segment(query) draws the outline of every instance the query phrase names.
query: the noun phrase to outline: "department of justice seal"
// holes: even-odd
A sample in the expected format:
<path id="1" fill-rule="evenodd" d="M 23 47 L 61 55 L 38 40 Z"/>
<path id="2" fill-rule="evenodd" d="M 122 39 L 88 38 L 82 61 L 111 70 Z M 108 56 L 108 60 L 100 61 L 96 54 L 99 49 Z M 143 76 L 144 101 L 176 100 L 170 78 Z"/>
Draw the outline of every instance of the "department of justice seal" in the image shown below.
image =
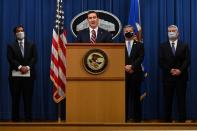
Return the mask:
<path id="1" fill-rule="evenodd" d="M 88 51 L 85 55 L 83 59 L 83 64 L 86 71 L 91 74 L 95 74 L 94 75 L 103 73 L 105 69 L 107 66 L 108 62 L 108 58 L 106 54 L 103 50 L 99 49 L 92 49 Z"/>

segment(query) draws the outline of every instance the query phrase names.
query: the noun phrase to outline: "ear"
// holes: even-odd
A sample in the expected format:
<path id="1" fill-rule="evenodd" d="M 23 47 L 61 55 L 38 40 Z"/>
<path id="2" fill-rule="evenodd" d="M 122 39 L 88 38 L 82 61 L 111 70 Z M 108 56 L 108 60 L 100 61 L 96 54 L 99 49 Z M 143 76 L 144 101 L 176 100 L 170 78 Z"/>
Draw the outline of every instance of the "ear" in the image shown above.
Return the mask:
<path id="1" fill-rule="evenodd" d="M 177 38 L 179 36 L 179 32 L 177 32 Z"/>

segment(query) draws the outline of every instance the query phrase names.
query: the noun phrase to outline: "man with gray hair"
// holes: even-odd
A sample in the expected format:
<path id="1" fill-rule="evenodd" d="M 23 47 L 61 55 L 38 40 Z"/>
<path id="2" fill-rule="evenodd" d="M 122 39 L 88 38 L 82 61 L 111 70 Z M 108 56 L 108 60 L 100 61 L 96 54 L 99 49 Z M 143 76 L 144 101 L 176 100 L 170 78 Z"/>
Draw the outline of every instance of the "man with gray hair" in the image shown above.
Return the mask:
<path id="1" fill-rule="evenodd" d="M 159 52 L 159 63 L 162 70 L 163 76 L 163 89 L 164 93 L 165 109 L 165 122 L 172 122 L 172 118 L 171 117 L 172 113 L 172 109 L 174 92 L 176 92 L 177 102 L 177 107 L 178 113 L 179 119 L 178 117 L 178 122 L 185 122 L 186 118 L 186 91 L 188 76 L 188 68 L 190 61 L 189 51 L 188 44 L 184 43 L 178 39 L 179 34 L 178 27 L 175 25 L 170 25 L 168 28 L 168 41 L 160 45 Z"/>

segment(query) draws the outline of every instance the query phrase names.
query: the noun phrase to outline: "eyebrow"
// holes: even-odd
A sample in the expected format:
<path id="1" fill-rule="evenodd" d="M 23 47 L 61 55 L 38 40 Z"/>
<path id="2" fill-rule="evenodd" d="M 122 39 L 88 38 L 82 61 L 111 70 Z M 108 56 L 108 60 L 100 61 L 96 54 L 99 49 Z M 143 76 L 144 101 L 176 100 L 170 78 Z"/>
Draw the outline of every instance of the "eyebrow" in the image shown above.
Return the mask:
<path id="1" fill-rule="evenodd" d="M 93 17 L 93 18 L 98 16 L 89 16 L 88 18 L 92 18 Z"/>

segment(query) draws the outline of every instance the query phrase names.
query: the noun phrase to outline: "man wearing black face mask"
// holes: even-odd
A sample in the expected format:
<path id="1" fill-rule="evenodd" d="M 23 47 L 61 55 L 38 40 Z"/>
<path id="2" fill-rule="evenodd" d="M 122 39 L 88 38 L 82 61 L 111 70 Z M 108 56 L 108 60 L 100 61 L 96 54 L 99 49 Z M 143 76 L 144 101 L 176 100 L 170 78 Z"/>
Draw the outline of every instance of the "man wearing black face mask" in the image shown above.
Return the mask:
<path id="1" fill-rule="evenodd" d="M 189 50 L 188 45 L 184 43 L 178 39 L 179 32 L 178 31 L 178 27 L 174 25 L 170 25 L 168 28 L 168 36 L 169 40 L 162 44 L 161 45 L 159 49 L 159 63 L 162 70 L 163 80 L 164 102 L 165 100 L 165 122 L 172 122 L 172 117 L 171 119 L 174 92 L 176 92 L 177 104 L 178 115 L 179 115 L 178 121 L 181 122 L 185 122 L 186 118 L 186 91 L 188 76 L 188 68 L 190 61 Z"/>
<path id="2" fill-rule="evenodd" d="M 132 26 L 128 25 L 126 26 L 125 26 L 123 30 L 124 30 L 125 44 L 126 44 L 125 49 L 126 50 L 125 55 L 125 70 L 126 84 L 125 82 L 126 88 L 126 121 L 128 122 L 132 120 L 134 122 L 140 122 L 141 120 L 141 110 L 140 95 L 140 91 L 141 83 L 143 78 L 143 74 L 141 66 L 142 63 L 144 58 L 144 48 L 141 42 L 136 41 L 136 38 L 134 34 L 134 30 Z"/>
<path id="3" fill-rule="evenodd" d="M 8 45 L 7 52 L 7 57 L 9 64 L 10 68 L 9 73 L 9 84 L 11 93 L 12 101 L 12 121 L 16 121 L 16 122 L 20 121 L 19 112 L 20 98 L 21 94 L 24 102 L 25 121 L 31 121 L 32 119 L 31 111 L 32 105 L 32 97 L 35 75 L 35 71 L 34 66 L 36 62 L 37 58 L 37 54 L 35 46 L 35 44 L 31 43 L 25 39 L 24 27 L 21 25 L 18 26 L 14 28 L 14 33 L 16 37 L 16 41 L 11 44 Z"/>

